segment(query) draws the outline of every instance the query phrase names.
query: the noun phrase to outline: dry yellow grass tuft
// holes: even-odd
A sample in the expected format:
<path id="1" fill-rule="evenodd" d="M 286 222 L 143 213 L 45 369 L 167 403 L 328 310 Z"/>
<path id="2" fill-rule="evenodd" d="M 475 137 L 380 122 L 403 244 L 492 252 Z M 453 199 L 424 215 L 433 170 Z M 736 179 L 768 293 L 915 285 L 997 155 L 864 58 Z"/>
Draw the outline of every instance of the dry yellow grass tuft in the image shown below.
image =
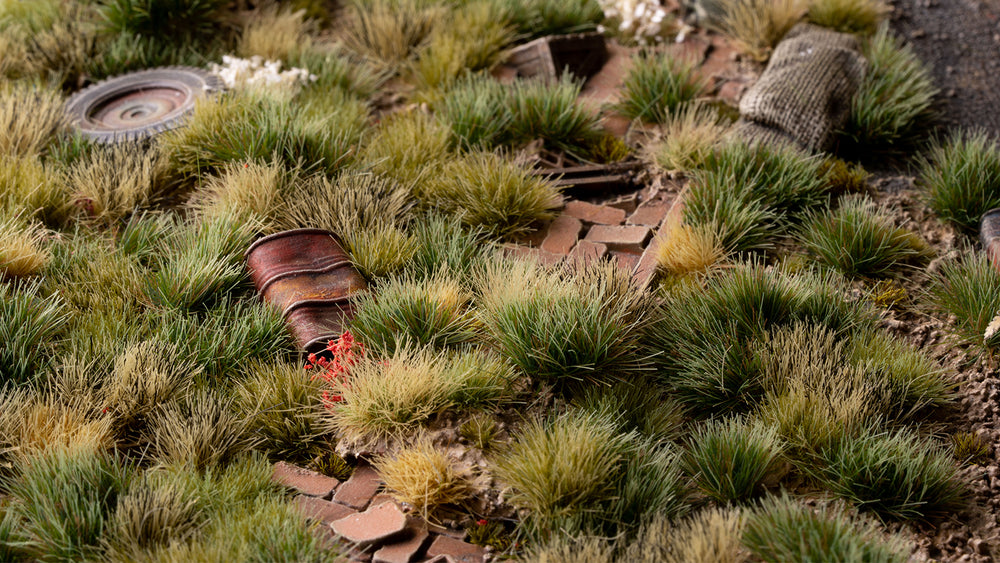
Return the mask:
<path id="1" fill-rule="evenodd" d="M 50 448 L 61 446 L 89 446 L 104 450 L 110 449 L 113 444 L 110 418 L 93 419 L 89 415 L 89 407 L 81 400 L 67 399 L 45 395 L 36 398 L 26 404 L 16 430 L 17 435 L 15 457 L 25 459 Z"/>
<path id="2" fill-rule="evenodd" d="M 726 258 L 726 252 L 717 234 L 715 226 L 711 223 L 692 226 L 678 222 L 670 227 L 661 239 L 657 254 L 657 263 L 662 270 L 670 275 L 681 276 L 696 273 L 706 273 L 717 267 Z"/>
<path id="3" fill-rule="evenodd" d="M 881 22 L 892 9 L 882 0 L 811 0 L 809 7 L 809 19 L 812 23 L 841 32 L 871 34 L 875 32 Z"/>
<path id="4" fill-rule="evenodd" d="M 401 449 L 394 457 L 384 456 L 376 460 L 375 464 L 390 494 L 398 500 L 410 504 L 426 518 L 440 506 L 458 504 L 470 497 L 473 491 L 470 482 L 470 473 L 458 468 L 446 454 L 435 447 L 429 438 L 421 438 L 414 445 Z"/>
<path id="5" fill-rule="evenodd" d="M 642 528 L 636 541 L 630 545 L 623 560 L 641 563 L 740 563 L 749 559 L 748 554 L 742 547 L 741 541 L 745 522 L 740 511 L 721 508 L 705 509 L 695 515 L 680 522 L 672 521 L 663 517 L 656 517 Z"/>
<path id="6" fill-rule="evenodd" d="M 74 191 L 72 196 L 73 202 L 87 218 L 102 224 L 111 224 L 126 217 L 137 210 L 148 207 L 164 192 L 168 182 L 169 169 L 167 159 L 157 150 L 145 150 L 135 145 L 118 145 L 93 151 L 90 156 L 74 165 L 68 172 L 68 181 Z"/>
<path id="7" fill-rule="evenodd" d="M 660 129 L 662 139 L 648 146 L 646 150 L 647 158 L 660 168 L 670 172 L 683 172 L 696 168 L 705 162 L 722 140 L 729 129 L 729 125 L 713 108 L 698 104 L 688 104 L 668 117 Z"/>
<path id="8" fill-rule="evenodd" d="M 308 49 L 312 43 L 312 34 L 315 30 L 315 22 L 306 19 L 304 10 L 281 9 L 277 4 L 258 9 L 249 19 L 244 29 L 237 48 L 238 54 L 243 57 L 261 56 L 266 60 L 274 60 L 287 61 L 292 57 Z"/>
<path id="9" fill-rule="evenodd" d="M 736 0 L 727 7 L 719 25 L 721 31 L 733 39 L 737 48 L 760 62 L 768 60 L 773 49 L 789 30 L 805 16 L 807 11 L 807 0 Z"/>
<path id="10" fill-rule="evenodd" d="M 5 220 L 0 221 L 0 280 L 7 278 L 20 278 L 36 275 L 48 264 L 51 254 L 44 245 L 46 231 L 40 225 L 24 222 L 17 217 L 11 217 Z"/>
<path id="11" fill-rule="evenodd" d="M 280 162 L 262 163 L 254 161 L 249 163 L 231 163 L 226 165 L 219 175 L 210 176 L 193 195 L 188 205 L 200 215 L 209 218 L 228 216 L 237 217 L 260 223 L 265 233 L 278 229 L 276 222 L 286 209 L 285 195 L 300 178 L 298 170 L 289 170 Z"/>
<path id="12" fill-rule="evenodd" d="M 8 83 L 0 88 L 0 154 L 7 156 L 39 156 L 54 136 L 65 124 L 62 100 L 56 90 L 40 88 L 19 83 Z"/>

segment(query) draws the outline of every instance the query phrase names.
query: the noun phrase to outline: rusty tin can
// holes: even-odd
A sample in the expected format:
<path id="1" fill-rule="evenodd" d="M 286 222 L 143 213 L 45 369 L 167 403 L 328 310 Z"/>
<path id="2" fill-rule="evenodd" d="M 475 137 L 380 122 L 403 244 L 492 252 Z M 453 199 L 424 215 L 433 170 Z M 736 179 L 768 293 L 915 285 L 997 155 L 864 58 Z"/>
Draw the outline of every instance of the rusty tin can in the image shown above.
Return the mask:
<path id="1" fill-rule="evenodd" d="M 990 262 L 996 269 L 1000 270 L 1000 208 L 994 208 L 984 213 L 981 219 L 980 228 L 980 241 L 987 256 Z"/>
<path id="2" fill-rule="evenodd" d="M 280 310 L 299 347 L 308 352 L 318 352 L 324 349 L 328 341 L 340 335 L 353 314 L 350 298 L 355 294 L 367 288 L 367 283 L 352 265 L 348 255 L 329 231 L 318 229 L 297 229 L 276 233 L 257 240 L 246 252 L 246 260 L 254 285 L 265 301 Z"/>

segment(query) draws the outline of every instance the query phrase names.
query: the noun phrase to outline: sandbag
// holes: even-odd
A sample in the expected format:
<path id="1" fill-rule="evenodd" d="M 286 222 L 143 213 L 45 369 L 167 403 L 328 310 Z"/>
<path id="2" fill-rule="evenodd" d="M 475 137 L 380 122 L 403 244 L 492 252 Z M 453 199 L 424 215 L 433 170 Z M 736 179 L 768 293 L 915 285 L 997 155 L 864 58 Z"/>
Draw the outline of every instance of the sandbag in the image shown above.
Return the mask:
<path id="1" fill-rule="evenodd" d="M 835 141 L 837 131 L 844 127 L 850 114 L 852 101 L 867 71 L 868 63 L 862 55 L 856 37 L 807 24 L 799 24 L 792 29 L 775 49 L 770 61 L 757 83 L 746 92 L 739 105 L 740 117 L 732 134 L 746 141 L 786 144 L 790 141 L 809 152 L 829 150 Z"/>

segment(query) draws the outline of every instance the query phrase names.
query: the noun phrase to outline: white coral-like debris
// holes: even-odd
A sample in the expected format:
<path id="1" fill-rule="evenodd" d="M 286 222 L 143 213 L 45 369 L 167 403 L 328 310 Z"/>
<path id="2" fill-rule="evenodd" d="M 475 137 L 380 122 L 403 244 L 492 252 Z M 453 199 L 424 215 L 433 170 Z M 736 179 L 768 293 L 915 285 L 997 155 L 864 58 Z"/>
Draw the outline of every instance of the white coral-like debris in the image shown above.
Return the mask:
<path id="1" fill-rule="evenodd" d="M 282 61 L 265 60 L 259 56 L 253 56 L 249 60 L 227 55 L 223 55 L 223 65 L 210 63 L 210 71 L 218 75 L 223 81 L 228 89 L 251 86 L 280 87 L 292 87 L 307 84 L 316 81 L 317 77 L 304 68 L 290 68 L 282 71 Z"/>
<path id="2" fill-rule="evenodd" d="M 637 43 L 643 45 L 653 42 L 662 42 L 670 30 L 671 19 L 667 10 L 656 0 L 599 0 L 606 19 L 618 22 L 618 32 L 625 36 L 633 38 Z"/>
<path id="3" fill-rule="evenodd" d="M 1000 329 L 1000 311 L 991 321 L 988 325 L 984 333 L 984 343 L 988 342 Z"/>

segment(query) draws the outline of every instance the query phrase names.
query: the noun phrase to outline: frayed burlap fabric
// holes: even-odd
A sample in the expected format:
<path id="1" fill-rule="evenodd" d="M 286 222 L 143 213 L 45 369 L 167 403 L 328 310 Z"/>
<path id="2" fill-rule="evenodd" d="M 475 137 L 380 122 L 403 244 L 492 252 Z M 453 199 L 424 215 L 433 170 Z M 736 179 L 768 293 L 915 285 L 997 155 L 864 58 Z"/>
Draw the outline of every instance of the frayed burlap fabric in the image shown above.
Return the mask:
<path id="1" fill-rule="evenodd" d="M 835 32 L 807 24 L 800 24 L 791 30 L 776 48 L 767 67 L 756 84 L 746 92 L 740 103 L 740 119 L 734 131 L 735 136 L 752 143 L 761 142 L 785 145 L 793 143 L 810 152 L 829 150 L 835 141 L 837 132 L 845 125 L 850 113 L 852 101 L 867 71 L 868 62 L 860 53 L 858 42 L 852 35 Z"/>

